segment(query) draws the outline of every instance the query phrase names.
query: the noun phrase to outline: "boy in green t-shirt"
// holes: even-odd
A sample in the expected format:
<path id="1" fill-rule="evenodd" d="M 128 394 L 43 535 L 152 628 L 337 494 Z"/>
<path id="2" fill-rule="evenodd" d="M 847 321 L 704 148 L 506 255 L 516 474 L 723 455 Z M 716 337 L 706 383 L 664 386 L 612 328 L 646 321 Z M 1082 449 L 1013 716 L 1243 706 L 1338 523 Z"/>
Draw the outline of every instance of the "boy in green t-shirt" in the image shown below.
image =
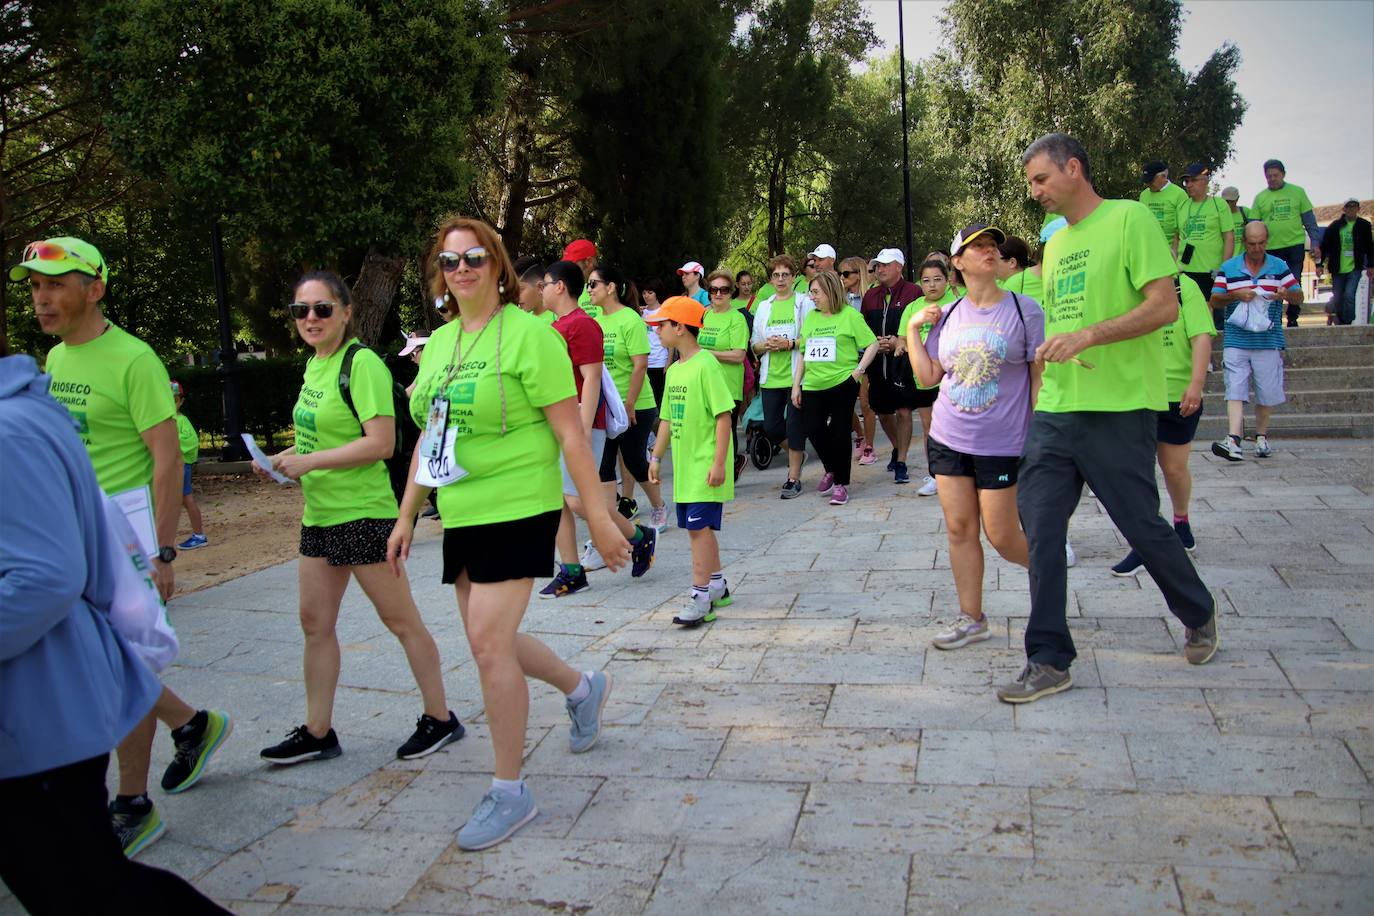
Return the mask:
<path id="1" fill-rule="evenodd" d="M 170 381 L 175 407 L 175 419 L 183 465 L 182 502 L 192 526 L 192 536 L 177 545 L 179 550 L 192 550 L 207 546 L 208 540 L 204 533 L 203 518 L 193 495 L 192 480 L 192 469 L 198 458 L 199 446 L 198 434 L 191 422 L 182 412 L 185 397 L 181 382 Z"/>
<path id="2" fill-rule="evenodd" d="M 689 532 L 692 556 L 692 599 L 689 607 L 672 622 L 690 628 L 716 619 L 715 609 L 732 603 L 722 569 L 715 531 L 720 530 L 724 503 L 734 498 L 733 477 L 725 472 L 731 445 L 731 412 L 735 403 L 720 365 L 708 352 L 705 356 L 697 340 L 704 319 L 701 305 L 682 295 L 666 300 L 659 309 L 644 316 L 645 321 L 657 328 L 662 344 L 678 351 L 678 361 L 667 369 L 664 404 L 649 470 L 650 481 L 659 484 L 661 458 L 671 441 L 674 463 L 674 494 L 679 526 Z"/>

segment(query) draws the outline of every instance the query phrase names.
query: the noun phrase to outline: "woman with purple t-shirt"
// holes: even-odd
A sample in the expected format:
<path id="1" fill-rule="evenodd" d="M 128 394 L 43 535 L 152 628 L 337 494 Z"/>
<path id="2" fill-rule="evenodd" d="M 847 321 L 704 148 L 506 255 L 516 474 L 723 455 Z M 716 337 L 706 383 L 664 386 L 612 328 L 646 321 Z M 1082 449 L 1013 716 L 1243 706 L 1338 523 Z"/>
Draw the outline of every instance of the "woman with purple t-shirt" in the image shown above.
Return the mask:
<path id="1" fill-rule="evenodd" d="M 1017 468 L 1041 376 L 1032 356 L 1044 339 L 1044 314 L 1035 300 L 998 288 L 999 245 L 1006 240 L 1002 230 L 977 222 L 957 234 L 950 249 L 957 283 L 967 293 L 948 306 L 932 305 L 911 320 L 907 329 L 908 349 L 916 379 L 921 386 L 940 385 L 927 442 L 928 467 L 938 482 L 938 493 L 946 521 L 951 565 L 962 616 L 932 641 L 935 648 L 954 649 L 991 636 L 981 605 L 984 562 L 979 525 L 1001 557 L 1025 567 L 1028 561 L 1027 541 L 1020 527 L 1016 503 Z M 922 346 L 917 333 L 924 323 L 934 324 Z"/>

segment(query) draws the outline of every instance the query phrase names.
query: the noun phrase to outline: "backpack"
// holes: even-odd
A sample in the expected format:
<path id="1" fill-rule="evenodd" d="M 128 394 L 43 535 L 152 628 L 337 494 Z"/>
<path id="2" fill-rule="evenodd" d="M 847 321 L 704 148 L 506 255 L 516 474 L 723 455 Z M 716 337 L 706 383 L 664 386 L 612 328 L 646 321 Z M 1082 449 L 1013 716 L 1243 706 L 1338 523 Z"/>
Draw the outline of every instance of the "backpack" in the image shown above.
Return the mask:
<path id="1" fill-rule="evenodd" d="M 419 429 L 409 421 L 409 399 L 403 386 L 393 378 L 391 389 L 395 422 L 395 440 L 392 455 L 384 461 L 395 498 L 399 504 L 408 482 L 411 453 L 418 441 Z M 350 345 L 345 353 L 339 375 L 339 390 L 342 398 L 361 426 L 361 421 L 351 395 L 350 378 L 353 361 L 357 352 L 368 348 L 356 343 Z"/>

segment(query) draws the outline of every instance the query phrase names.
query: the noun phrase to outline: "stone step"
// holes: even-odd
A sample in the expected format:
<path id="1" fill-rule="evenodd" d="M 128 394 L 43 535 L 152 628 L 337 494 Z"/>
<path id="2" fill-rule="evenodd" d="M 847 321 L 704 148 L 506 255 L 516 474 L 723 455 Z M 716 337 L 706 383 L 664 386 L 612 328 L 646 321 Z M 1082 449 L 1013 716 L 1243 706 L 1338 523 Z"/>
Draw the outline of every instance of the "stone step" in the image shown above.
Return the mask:
<path id="1" fill-rule="evenodd" d="M 1335 367 L 1295 368 L 1285 367 L 1284 376 L 1285 390 L 1289 392 L 1331 390 L 1344 390 L 1353 385 L 1366 386 L 1374 374 L 1369 367 Z M 1217 370 L 1209 374 L 1203 391 L 1208 395 L 1221 395 L 1224 391 L 1224 374 L 1219 365 Z"/>
<path id="2" fill-rule="evenodd" d="M 1289 437 L 1352 438 L 1374 438 L 1374 413 L 1333 413 L 1317 414 L 1285 413 L 1282 406 L 1271 416 L 1270 435 Z M 1227 426 L 1224 404 L 1217 399 L 1206 403 L 1206 413 L 1200 422 L 1196 435 L 1196 441 L 1213 441 L 1226 434 Z M 1247 410 L 1245 417 L 1245 436 L 1254 436 L 1255 423 L 1252 410 Z"/>
<path id="3" fill-rule="evenodd" d="M 1368 326 L 1306 326 L 1285 329 L 1285 341 L 1288 349 L 1318 347 L 1374 346 L 1374 325 Z M 1222 344 L 1222 335 L 1218 334 L 1213 345 L 1219 348 Z"/>
<path id="4" fill-rule="evenodd" d="M 1374 388 L 1347 389 L 1306 391 L 1285 391 L 1287 401 L 1275 409 L 1276 413 L 1294 414 L 1361 413 L 1374 413 Z"/>
<path id="5" fill-rule="evenodd" d="M 1349 346 L 1309 347 L 1290 348 L 1286 350 L 1285 366 L 1289 369 L 1334 368 L 1350 368 L 1352 372 L 1361 371 L 1368 373 L 1370 367 L 1374 367 L 1374 346 L 1364 345 L 1351 345 Z M 1221 367 L 1222 349 L 1220 345 L 1214 345 L 1214 365 Z"/>

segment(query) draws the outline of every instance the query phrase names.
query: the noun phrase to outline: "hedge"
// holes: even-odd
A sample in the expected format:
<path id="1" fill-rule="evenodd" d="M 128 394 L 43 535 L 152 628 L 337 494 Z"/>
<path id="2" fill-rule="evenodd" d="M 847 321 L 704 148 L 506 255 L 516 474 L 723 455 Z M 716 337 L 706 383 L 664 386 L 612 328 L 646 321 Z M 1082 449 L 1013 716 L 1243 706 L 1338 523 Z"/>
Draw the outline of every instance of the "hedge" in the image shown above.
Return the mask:
<path id="1" fill-rule="evenodd" d="M 292 414 L 299 391 L 308 355 L 302 353 L 299 357 L 267 359 L 241 359 L 237 361 L 241 405 L 245 431 L 252 433 L 267 450 L 283 447 L 293 441 Z M 222 446 L 224 433 L 222 379 L 217 366 L 168 366 L 169 376 L 182 384 L 185 397 L 183 412 L 202 435 L 202 442 L 208 437 L 215 446 Z"/>

